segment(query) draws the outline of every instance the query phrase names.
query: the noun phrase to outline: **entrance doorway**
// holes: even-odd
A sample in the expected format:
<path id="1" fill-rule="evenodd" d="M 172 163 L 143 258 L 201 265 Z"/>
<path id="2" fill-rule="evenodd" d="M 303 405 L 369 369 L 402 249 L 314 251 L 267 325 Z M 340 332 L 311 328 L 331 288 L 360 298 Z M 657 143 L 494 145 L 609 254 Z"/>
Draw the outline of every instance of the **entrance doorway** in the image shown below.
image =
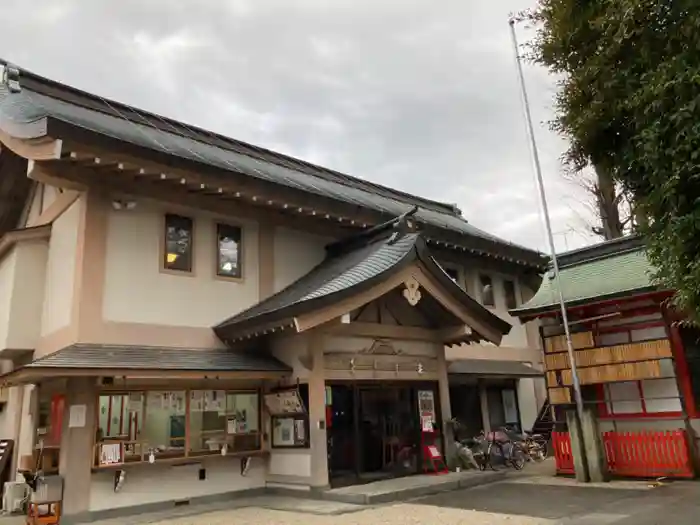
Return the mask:
<path id="1" fill-rule="evenodd" d="M 436 383 L 396 383 L 358 382 L 354 384 L 342 383 L 330 383 L 330 405 L 328 427 L 329 470 L 331 483 L 334 487 L 414 474 L 420 472 L 422 464 L 420 412 L 418 403 L 419 391 L 432 392 L 435 407 L 434 422 L 440 421 Z"/>

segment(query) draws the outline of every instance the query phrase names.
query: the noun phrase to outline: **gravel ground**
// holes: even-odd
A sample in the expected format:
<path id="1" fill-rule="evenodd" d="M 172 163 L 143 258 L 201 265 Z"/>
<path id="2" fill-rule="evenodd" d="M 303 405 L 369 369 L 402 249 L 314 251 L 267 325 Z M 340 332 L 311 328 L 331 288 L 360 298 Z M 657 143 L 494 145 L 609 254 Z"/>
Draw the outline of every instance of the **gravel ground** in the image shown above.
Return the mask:
<path id="1" fill-rule="evenodd" d="M 251 507 L 232 511 L 223 511 L 164 521 L 152 525 L 314 525 L 327 525 L 331 522 L 335 525 L 464 525 L 551 525 L 556 522 L 549 519 L 488 513 L 479 511 L 410 504 L 398 504 L 390 506 L 384 506 L 337 516 L 321 516 L 289 512 L 274 511 Z"/>

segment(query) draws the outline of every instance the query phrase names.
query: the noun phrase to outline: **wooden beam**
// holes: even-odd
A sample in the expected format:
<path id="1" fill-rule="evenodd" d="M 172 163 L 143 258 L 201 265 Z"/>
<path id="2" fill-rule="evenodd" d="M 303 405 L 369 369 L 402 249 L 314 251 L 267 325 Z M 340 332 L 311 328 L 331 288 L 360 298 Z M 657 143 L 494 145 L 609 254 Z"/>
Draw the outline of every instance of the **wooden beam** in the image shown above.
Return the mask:
<path id="1" fill-rule="evenodd" d="M 41 226 L 9 231 L 0 238 L 0 258 L 4 256 L 16 243 L 24 241 L 43 239 L 47 239 L 50 237 L 51 229 L 51 225 L 45 225 Z"/>
<path id="2" fill-rule="evenodd" d="M 420 327 L 376 324 L 376 323 L 353 322 L 346 324 L 336 324 L 330 323 L 323 326 L 322 330 L 330 334 L 335 335 L 380 338 L 414 340 L 422 341 L 439 342 L 443 341 L 441 331 Z"/>
<path id="3" fill-rule="evenodd" d="M 267 209 L 249 204 L 239 199 L 226 200 L 219 194 L 209 195 L 201 193 L 194 194 L 178 186 L 165 185 L 158 181 L 138 181 L 121 173 L 107 169 L 82 167 L 62 162 L 40 163 L 42 165 L 34 168 L 43 180 L 51 180 L 53 184 L 73 189 L 77 188 L 86 191 L 91 187 L 108 193 L 131 198 L 178 205 L 182 207 L 209 212 L 226 217 L 239 217 L 264 222 L 282 227 L 302 230 L 325 237 L 340 238 L 351 234 L 355 231 L 342 226 L 337 223 L 325 224 L 309 217 L 285 214 L 281 210 Z"/>
<path id="4" fill-rule="evenodd" d="M 77 182 L 60 176 L 46 164 L 42 162 L 36 162 L 33 160 L 29 160 L 27 168 L 27 176 L 31 179 L 48 185 L 71 190 L 80 191 L 86 191 L 88 187 L 86 184 Z"/>
<path id="5" fill-rule="evenodd" d="M 52 160 L 61 158 L 62 146 L 62 140 L 48 136 L 32 139 L 22 139 L 16 138 L 5 132 L 0 129 L 0 143 L 21 157 L 30 160 Z"/>
<path id="6" fill-rule="evenodd" d="M 473 332 L 469 326 L 465 325 L 461 325 L 457 326 L 449 327 L 439 330 L 439 339 L 446 344 L 456 343 L 458 344 L 470 339 L 474 336 Z"/>
<path id="7" fill-rule="evenodd" d="M 189 183 L 204 184 L 208 187 L 217 188 L 221 187 L 230 191 L 239 192 L 248 199 L 263 202 L 272 202 L 295 209 L 306 210 L 310 215 L 315 211 L 317 215 L 328 215 L 335 218 L 341 218 L 359 225 L 368 225 L 380 223 L 388 219 L 388 215 L 362 207 L 294 188 L 257 178 L 236 170 L 234 165 L 229 169 L 205 165 L 200 167 L 201 162 L 181 158 L 179 165 L 193 165 L 188 169 L 162 164 L 151 160 L 93 145 L 88 146 L 84 144 L 66 140 L 65 149 L 100 158 L 105 162 L 114 162 L 133 166 L 144 170 L 146 174 L 163 174 L 178 179 L 184 179 Z M 276 165 L 276 169 L 287 169 Z"/>
<path id="8" fill-rule="evenodd" d="M 38 226 L 54 223 L 53 222 L 71 207 L 71 205 L 80 197 L 80 192 L 73 190 L 67 190 L 59 195 L 49 207 L 37 217 L 26 225 L 29 227 Z"/>

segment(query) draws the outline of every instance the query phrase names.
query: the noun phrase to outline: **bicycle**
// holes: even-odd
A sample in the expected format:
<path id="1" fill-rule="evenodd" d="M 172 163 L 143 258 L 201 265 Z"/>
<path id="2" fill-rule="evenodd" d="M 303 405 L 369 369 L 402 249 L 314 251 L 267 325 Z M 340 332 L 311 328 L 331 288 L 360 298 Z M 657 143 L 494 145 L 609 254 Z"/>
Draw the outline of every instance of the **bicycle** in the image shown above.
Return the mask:
<path id="1" fill-rule="evenodd" d="M 525 465 L 527 455 L 519 440 L 515 441 L 510 438 L 507 429 L 501 428 L 500 430 L 493 432 L 486 433 L 482 430 L 480 437 L 482 443 L 486 442 L 486 450 L 484 454 L 481 466 L 481 470 L 488 468 L 495 471 L 492 462 L 492 457 L 495 445 L 503 461 L 504 465 L 509 466 L 518 471 L 523 469 Z"/>

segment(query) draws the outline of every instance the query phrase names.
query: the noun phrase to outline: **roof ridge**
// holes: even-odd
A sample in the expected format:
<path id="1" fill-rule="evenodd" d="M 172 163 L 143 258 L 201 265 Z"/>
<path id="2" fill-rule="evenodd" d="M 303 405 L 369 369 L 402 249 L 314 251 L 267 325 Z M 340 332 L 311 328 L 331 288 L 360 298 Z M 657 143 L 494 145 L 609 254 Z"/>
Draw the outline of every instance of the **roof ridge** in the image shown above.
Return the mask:
<path id="1" fill-rule="evenodd" d="M 165 133 L 178 135 L 210 145 L 227 149 L 287 168 L 284 162 L 296 164 L 308 174 L 348 186 L 364 186 L 365 189 L 385 192 L 389 196 L 398 200 L 414 200 L 423 204 L 425 208 L 464 219 L 457 205 L 429 199 L 315 164 L 305 160 L 242 141 L 201 127 L 178 120 L 122 102 L 107 98 L 35 73 L 18 66 L 22 78 L 33 80 L 36 85 L 30 90 L 46 95 L 40 89 L 44 83 L 50 88 L 66 91 L 89 99 L 98 104 L 100 108 L 88 107 L 88 109 L 97 110 L 109 115 L 116 116 L 105 107 L 103 100 L 130 113 L 134 112 L 163 121 L 173 128 L 169 130 L 163 129 L 155 122 L 149 122 L 153 127 Z M 198 135 L 203 134 L 220 141 L 224 144 L 214 142 Z M 70 103 L 81 105 L 71 99 Z M 51 94 L 59 98 L 61 94 Z M 147 123 L 137 122 L 142 126 Z M 4 62 L 0 58 L 0 65 Z"/>

